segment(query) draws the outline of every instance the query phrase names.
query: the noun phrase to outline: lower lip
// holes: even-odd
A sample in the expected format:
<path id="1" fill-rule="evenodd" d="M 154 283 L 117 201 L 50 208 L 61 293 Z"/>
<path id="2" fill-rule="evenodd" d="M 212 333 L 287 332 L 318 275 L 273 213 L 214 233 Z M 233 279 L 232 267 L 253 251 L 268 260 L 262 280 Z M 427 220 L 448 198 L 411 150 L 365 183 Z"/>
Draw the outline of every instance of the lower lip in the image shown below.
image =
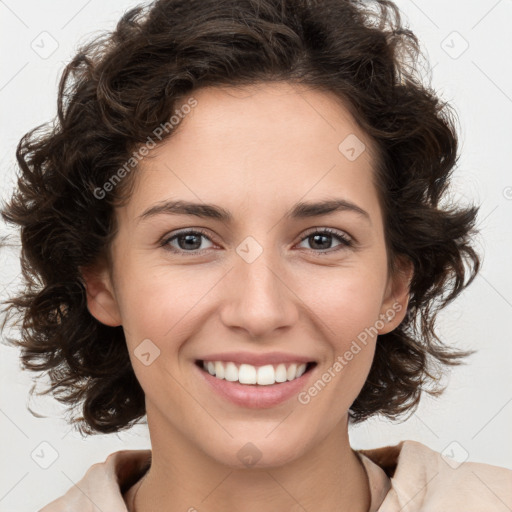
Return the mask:
<path id="1" fill-rule="evenodd" d="M 299 393 L 303 388 L 315 369 L 316 365 L 299 377 L 291 381 L 269 385 L 255 385 L 241 384 L 237 381 L 233 382 L 215 377 L 206 371 L 193 364 L 202 377 L 214 391 L 224 398 L 239 406 L 256 409 L 269 408 L 280 404 Z"/>

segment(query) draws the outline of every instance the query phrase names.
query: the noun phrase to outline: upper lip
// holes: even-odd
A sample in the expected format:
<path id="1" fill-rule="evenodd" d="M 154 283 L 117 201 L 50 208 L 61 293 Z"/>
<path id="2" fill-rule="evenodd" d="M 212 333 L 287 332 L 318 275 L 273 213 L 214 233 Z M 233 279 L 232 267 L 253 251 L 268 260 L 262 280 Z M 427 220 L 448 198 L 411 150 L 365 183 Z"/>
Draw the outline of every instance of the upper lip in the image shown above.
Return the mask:
<path id="1" fill-rule="evenodd" d="M 275 352 L 263 354 L 244 352 L 226 352 L 222 353 L 210 354 L 199 359 L 202 361 L 217 361 L 232 362 L 241 364 L 245 363 L 255 366 L 259 366 L 271 364 L 288 363 L 304 363 L 315 362 L 314 358 L 281 352 Z"/>

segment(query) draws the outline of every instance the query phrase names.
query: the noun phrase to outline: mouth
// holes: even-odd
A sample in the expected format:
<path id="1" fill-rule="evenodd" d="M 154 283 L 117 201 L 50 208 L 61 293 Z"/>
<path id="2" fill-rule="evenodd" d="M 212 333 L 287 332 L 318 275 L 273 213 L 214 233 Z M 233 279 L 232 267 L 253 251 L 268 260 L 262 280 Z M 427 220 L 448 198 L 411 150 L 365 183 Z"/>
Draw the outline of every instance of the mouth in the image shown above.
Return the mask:
<path id="1" fill-rule="evenodd" d="M 221 399 L 242 408 L 259 409 L 268 409 L 285 403 L 298 395 L 314 377 L 317 362 L 313 361 L 306 363 L 280 363 L 273 365 L 254 366 L 242 363 L 236 363 L 228 361 L 212 361 L 196 360 L 193 366 L 197 368 L 197 373 L 200 382 L 205 382 L 207 393 L 213 393 Z"/>
<path id="2" fill-rule="evenodd" d="M 204 373 L 206 373 L 216 379 L 252 387 L 270 386 L 274 386 L 297 380 L 312 370 L 317 364 L 314 360 L 307 363 L 287 363 L 271 364 L 256 366 L 243 363 L 237 363 L 229 361 L 207 361 L 199 359 L 195 361 L 195 365 Z"/>

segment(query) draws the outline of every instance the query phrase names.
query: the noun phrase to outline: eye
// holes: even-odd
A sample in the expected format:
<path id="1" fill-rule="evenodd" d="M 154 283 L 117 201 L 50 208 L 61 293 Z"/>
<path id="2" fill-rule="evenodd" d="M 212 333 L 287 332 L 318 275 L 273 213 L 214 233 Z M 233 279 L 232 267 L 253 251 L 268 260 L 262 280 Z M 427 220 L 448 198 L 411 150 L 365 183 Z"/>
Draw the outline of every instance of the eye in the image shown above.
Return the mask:
<path id="1" fill-rule="evenodd" d="M 329 254 L 345 248 L 352 247 L 354 244 L 352 239 L 344 233 L 327 228 L 321 230 L 317 230 L 311 232 L 300 241 L 303 242 L 309 240 L 312 246 L 312 251 L 320 255 L 328 253 Z M 164 239 L 160 245 L 169 251 L 180 254 L 197 254 L 207 250 L 213 246 L 201 248 L 203 238 L 208 240 L 213 244 L 210 238 L 204 230 L 197 229 L 195 230 L 185 230 Z M 333 248 L 329 247 L 334 239 L 341 242 Z"/>
<path id="2" fill-rule="evenodd" d="M 202 243 L 201 239 L 205 238 L 211 241 L 205 232 L 201 230 L 189 230 L 187 231 L 183 231 L 163 240 L 161 245 L 172 252 L 179 253 L 193 253 L 200 252 L 209 248 L 200 249 L 201 243 Z M 178 247 L 173 246 L 171 242 L 177 242 Z"/>
<path id="3" fill-rule="evenodd" d="M 311 240 L 310 244 L 312 245 L 314 252 L 316 252 L 320 255 L 326 253 L 331 253 L 349 247 L 353 247 L 353 240 L 347 235 L 345 233 L 336 231 L 329 228 L 324 228 L 324 229 L 311 232 L 304 238 L 303 237 L 302 242 L 309 240 Z M 329 251 L 333 238 L 341 242 L 333 249 Z"/>

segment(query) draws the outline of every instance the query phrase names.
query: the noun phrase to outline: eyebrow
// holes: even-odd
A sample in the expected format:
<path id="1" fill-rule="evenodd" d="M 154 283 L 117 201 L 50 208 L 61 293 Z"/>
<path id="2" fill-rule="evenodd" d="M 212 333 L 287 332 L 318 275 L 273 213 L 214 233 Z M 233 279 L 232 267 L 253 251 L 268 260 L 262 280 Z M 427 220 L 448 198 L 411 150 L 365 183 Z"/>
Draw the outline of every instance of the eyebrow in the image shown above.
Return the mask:
<path id="1" fill-rule="evenodd" d="M 162 214 L 173 215 L 190 215 L 202 218 L 218 220 L 225 224 L 229 224 L 233 222 L 233 215 L 227 210 L 217 205 L 205 203 L 196 203 L 180 200 L 168 200 L 156 204 L 148 208 L 137 218 L 137 222 Z M 332 199 L 315 202 L 298 202 L 284 215 L 288 218 L 295 219 L 300 219 L 326 215 L 341 211 L 355 213 L 364 218 L 371 223 L 370 215 L 360 207 L 349 201 L 342 199 Z"/>

